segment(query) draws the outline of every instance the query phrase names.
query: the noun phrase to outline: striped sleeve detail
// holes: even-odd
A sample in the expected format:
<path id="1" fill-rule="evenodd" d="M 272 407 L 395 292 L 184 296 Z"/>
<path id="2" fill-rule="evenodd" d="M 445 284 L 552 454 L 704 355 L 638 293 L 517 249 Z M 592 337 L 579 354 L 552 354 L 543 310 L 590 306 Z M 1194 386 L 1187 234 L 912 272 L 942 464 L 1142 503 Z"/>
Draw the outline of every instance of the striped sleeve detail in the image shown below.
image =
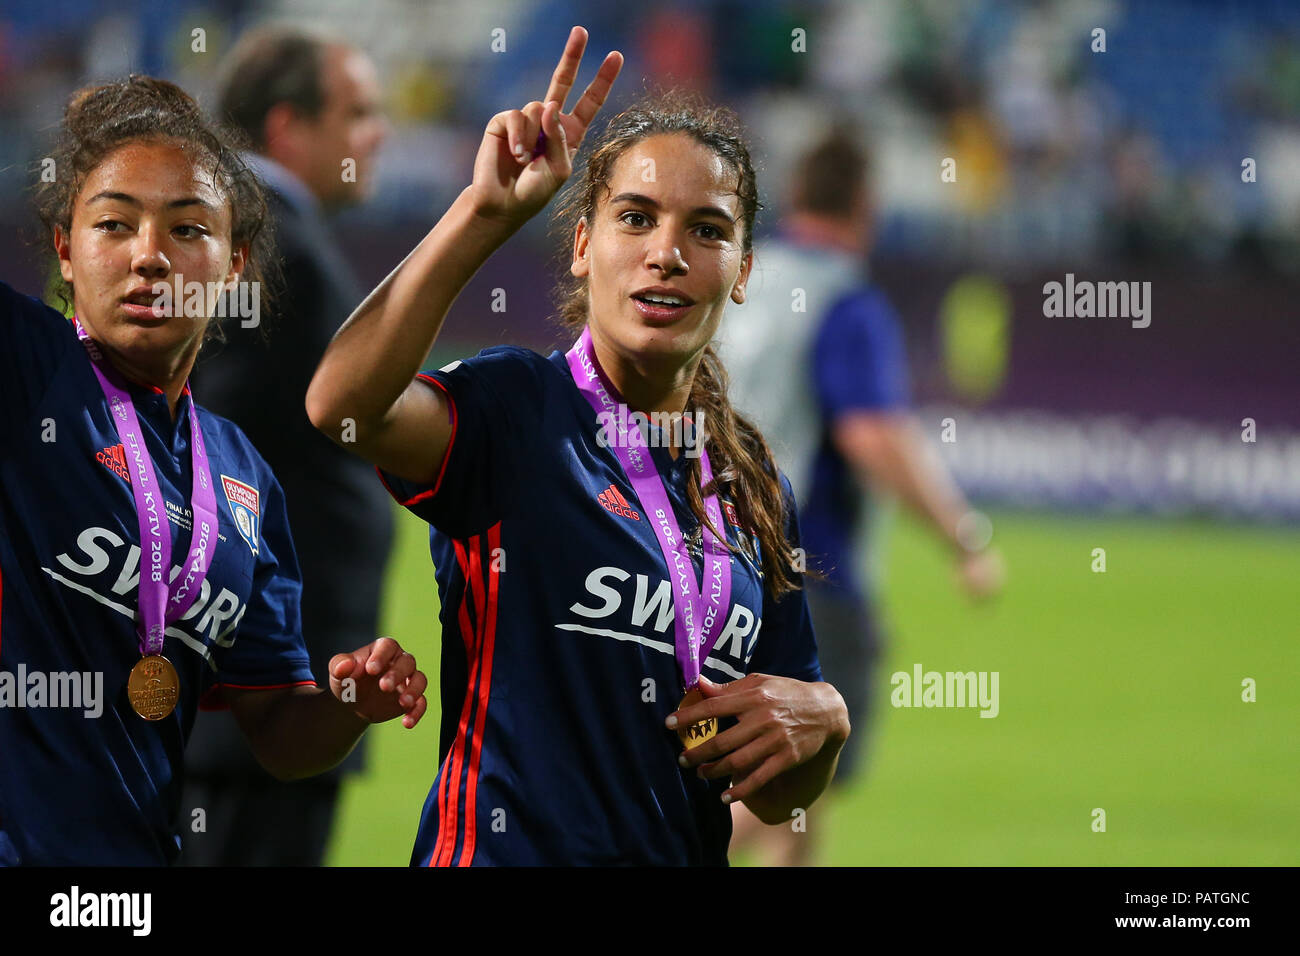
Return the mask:
<path id="1" fill-rule="evenodd" d="M 455 741 L 443 764 L 438 789 L 438 836 L 428 862 L 429 866 L 471 866 L 475 852 L 477 832 L 477 788 L 490 695 L 499 592 L 499 571 L 494 557 L 500 544 L 500 522 L 482 534 L 454 543 L 456 558 L 465 582 L 458 617 L 469 664 L 468 680 Z"/>

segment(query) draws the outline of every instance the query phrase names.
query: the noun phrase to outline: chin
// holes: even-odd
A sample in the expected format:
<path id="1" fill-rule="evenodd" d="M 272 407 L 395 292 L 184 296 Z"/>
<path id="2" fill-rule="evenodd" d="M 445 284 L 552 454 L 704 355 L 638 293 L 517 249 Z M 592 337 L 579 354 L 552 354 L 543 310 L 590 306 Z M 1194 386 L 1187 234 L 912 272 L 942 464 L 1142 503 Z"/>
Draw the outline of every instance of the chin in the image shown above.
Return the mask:
<path id="1" fill-rule="evenodd" d="M 163 358 L 184 350 L 193 340 L 192 329 L 180 328 L 174 320 L 155 326 L 126 322 L 116 326 L 109 344 L 125 356 L 140 360 Z"/>
<path id="2" fill-rule="evenodd" d="M 679 354 L 683 359 L 700 351 L 711 341 L 712 334 L 706 322 L 694 321 L 690 318 L 666 325 L 647 324 L 639 315 L 633 317 L 628 339 L 637 343 L 638 349 L 666 357 L 673 354 Z"/>

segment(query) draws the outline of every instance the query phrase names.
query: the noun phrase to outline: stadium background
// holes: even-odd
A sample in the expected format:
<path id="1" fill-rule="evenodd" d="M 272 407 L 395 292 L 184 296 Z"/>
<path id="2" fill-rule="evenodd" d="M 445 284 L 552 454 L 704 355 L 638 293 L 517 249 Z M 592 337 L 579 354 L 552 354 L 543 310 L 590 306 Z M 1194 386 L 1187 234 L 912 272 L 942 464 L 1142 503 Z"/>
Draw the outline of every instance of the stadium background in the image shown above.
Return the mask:
<path id="1" fill-rule="evenodd" d="M 867 769 L 828 811 L 835 832 L 827 862 L 842 864 L 1293 865 L 1300 861 L 1297 608 L 1300 500 L 1300 330 L 1296 324 L 1300 242 L 1300 8 L 1285 2 L 807 2 L 722 0 L 633 5 L 546 0 L 119 3 L 109 12 L 89 0 L 0 6 L 0 278 L 32 293 L 47 279 L 34 248 L 30 184 L 67 95 L 80 84 L 133 71 L 162 75 L 205 97 L 221 54 L 247 26 L 271 18 L 333 26 L 372 55 L 380 67 L 393 134 L 383 149 L 374 200 L 339 217 L 338 232 L 366 283 L 376 283 L 419 239 L 465 183 L 487 117 L 542 92 L 570 24 L 588 26 L 593 56 L 617 47 L 629 58 L 605 117 L 652 82 L 690 85 L 738 109 L 753 134 L 765 200 L 764 235 L 781 220 L 784 178 L 800 147 L 838 117 L 859 122 L 872 147 L 880 229 L 871 272 L 903 316 L 922 422 L 972 498 L 990 513 L 1010 572 L 1005 594 L 992 606 L 971 608 L 951 584 L 946 556 L 903 514 L 888 535 L 883 611 L 891 637 L 879 674 Z M 369 772 L 349 785 L 329 858 L 333 864 L 405 864 L 437 756 L 436 700 L 417 731 L 377 727 Z M 503 341 L 545 350 L 565 343 L 547 316 L 555 243 L 537 219 L 487 265 L 454 307 L 431 367 Z M 437 672 L 437 602 L 422 523 L 401 514 L 382 626 Z M 1000 716 L 988 721 L 973 711 L 888 707 L 890 673 L 924 669 L 1000 672 Z M 1151 282 L 1152 323 L 1043 316 L 1043 284 L 1070 273 L 1082 280 Z M 939 442 L 941 420 L 956 421 L 957 442 Z M 956 160 L 957 182 L 940 181 L 943 159 Z M 1093 832 L 1093 808 L 1106 810 L 1106 832 Z M 1257 701 L 1242 701 L 1243 679 L 1257 682 Z M 492 311 L 493 289 L 506 289 L 506 311 Z M 1094 573 L 1094 548 L 1106 549 L 1106 572 Z M 1256 442 L 1241 440 L 1245 418 L 1255 421 Z M 505 51 L 492 52 L 493 30 L 504 30 Z"/>

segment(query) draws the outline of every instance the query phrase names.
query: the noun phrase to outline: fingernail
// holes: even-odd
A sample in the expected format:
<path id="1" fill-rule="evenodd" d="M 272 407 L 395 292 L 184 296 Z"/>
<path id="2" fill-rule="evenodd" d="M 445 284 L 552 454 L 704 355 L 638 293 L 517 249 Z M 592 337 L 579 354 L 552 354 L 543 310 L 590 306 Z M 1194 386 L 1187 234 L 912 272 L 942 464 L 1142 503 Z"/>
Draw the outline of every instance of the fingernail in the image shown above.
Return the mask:
<path id="1" fill-rule="evenodd" d="M 402 706 L 407 707 L 411 706 L 413 702 L 412 698 L 408 695 L 403 695 L 399 700 Z"/>
<path id="2" fill-rule="evenodd" d="M 732 796 L 728 793 L 724 793 L 721 798 L 722 802 L 725 804 L 730 804 L 732 801 Z"/>
<path id="3" fill-rule="evenodd" d="M 516 157 L 522 158 L 525 154 L 525 149 L 521 144 L 517 144 L 514 149 L 514 153 Z"/>
<path id="4" fill-rule="evenodd" d="M 678 762 L 681 767 L 685 768 L 689 766 L 689 762 L 684 752 L 678 756 Z"/>
<path id="5" fill-rule="evenodd" d="M 670 715 L 666 720 L 666 726 L 670 729 L 675 729 L 677 725 L 677 717 Z"/>

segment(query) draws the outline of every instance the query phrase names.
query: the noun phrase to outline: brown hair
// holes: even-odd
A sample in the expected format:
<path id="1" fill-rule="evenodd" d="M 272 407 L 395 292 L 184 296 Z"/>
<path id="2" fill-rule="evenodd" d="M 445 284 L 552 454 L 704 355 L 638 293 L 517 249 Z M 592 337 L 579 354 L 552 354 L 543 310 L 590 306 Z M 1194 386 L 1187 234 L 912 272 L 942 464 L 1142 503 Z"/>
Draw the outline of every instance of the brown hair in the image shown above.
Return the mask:
<path id="1" fill-rule="evenodd" d="M 588 322 L 588 282 L 568 272 L 570 245 L 579 220 L 585 217 L 590 225 L 602 194 L 607 194 L 614 166 L 623 153 L 641 141 L 660 134 L 684 134 L 711 150 L 737 173 L 744 251 L 751 252 L 755 219 L 760 206 L 754 167 L 738 118 L 731 110 L 710 104 L 696 93 L 673 90 L 650 95 L 611 119 L 594 143 L 579 176 L 566 188 L 553 213 L 554 231 L 569 243 L 563 247 L 557 298 L 558 317 L 568 331 L 578 331 Z M 701 489 L 699 458 L 690 460 L 687 491 L 690 508 L 700 522 L 718 532 L 706 518 L 703 497 L 718 484 L 733 498 L 742 524 L 753 531 L 760 541 L 766 586 L 774 599 L 799 588 L 790 545 L 784 530 L 786 507 L 771 450 L 757 428 L 733 408 L 728 397 L 728 376 L 713 346 L 708 345 L 697 368 L 687 406 L 705 412 L 707 449 L 715 480 L 709 489 Z"/>
<path id="2" fill-rule="evenodd" d="M 242 132 L 257 150 L 265 151 L 265 120 L 272 108 L 281 103 L 288 103 L 298 115 L 310 119 L 318 117 L 325 105 L 323 78 L 326 51 L 333 45 L 343 44 L 320 29 L 283 26 L 257 28 L 244 34 L 223 61 L 217 83 L 217 116 L 227 125 Z"/>
<path id="3" fill-rule="evenodd" d="M 851 216 L 855 205 L 866 198 L 866 177 L 869 167 L 869 155 L 850 128 L 840 125 L 831 131 L 800 159 L 794 179 L 793 202 L 794 209 L 839 218 Z"/>
<path id="4" fill-rule="evenodd" d="M 75 200 L 89 174 L 112 152 L 128 143 L 140 141 L 177 142 L 210 165 L 216 187 L 231 202 L 231 247 L 247 245 L 250 251 L 240 281 L 260 281 L 264 311 L 277 275 L 272 250 L 267 206 L 261 185 L 237 153 L 242 142 L 207 119 L 195 101 L 178 86 L 162 79 L 134 74 L 122 81 L 79 89 L 70 97 L 52 154 L 56 175 L 52 181 L 39 181 L 34 200 L 47 243 L 55 225 L 70 234 Z M 73 287 L 60 277 L 56 280 L 55 291 L 69 306 L 73 301 Z M 218 321 L 208 325 L 209 334 L 221 337 Z"/>

